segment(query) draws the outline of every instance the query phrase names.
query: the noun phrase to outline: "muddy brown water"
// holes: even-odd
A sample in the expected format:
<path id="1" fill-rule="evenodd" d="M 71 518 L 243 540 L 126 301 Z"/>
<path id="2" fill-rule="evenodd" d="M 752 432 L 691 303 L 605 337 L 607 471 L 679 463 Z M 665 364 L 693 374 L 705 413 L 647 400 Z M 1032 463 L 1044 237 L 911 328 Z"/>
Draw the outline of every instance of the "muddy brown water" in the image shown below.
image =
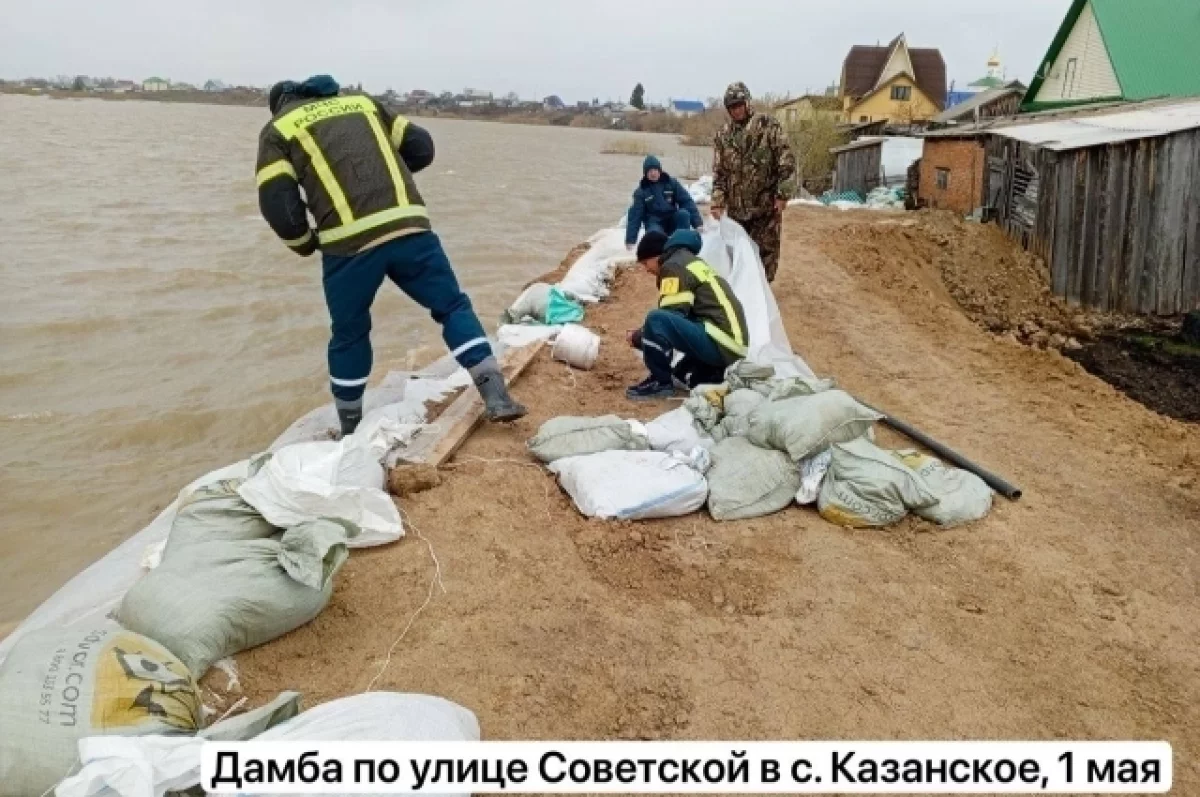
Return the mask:
<path id="1" fill-rule="evenodd" d="M 297 258 L 278 242 L 259 217 L 253 179 L 257 134 L 267 117 L 263 109 L 141 102 L 51 99 L 0 95 L 0 467 L 0 635 L 78 571 L 144 525 L 188 480 L 265 448 L 291 421 L 326 400 L 325 351 L 328 321 L 321 294 L 319 260 Z M 630 133 L 424 119 L 437 141 L 437 161 L 417 178 L 456 270 L 489 329 L 521 284 L 553 268 L 571 246 L 619 218 L 640 175 L 640 157 L 601 155 L 605 143 Z M 442 351 L 435 325 L 398 292 L 384 288 L 374 310 L 375 378 Z M 668 171 L 708 156 L 704 151 L 679 147 L 673 137 L 640 136 L 665 155 Z"/>

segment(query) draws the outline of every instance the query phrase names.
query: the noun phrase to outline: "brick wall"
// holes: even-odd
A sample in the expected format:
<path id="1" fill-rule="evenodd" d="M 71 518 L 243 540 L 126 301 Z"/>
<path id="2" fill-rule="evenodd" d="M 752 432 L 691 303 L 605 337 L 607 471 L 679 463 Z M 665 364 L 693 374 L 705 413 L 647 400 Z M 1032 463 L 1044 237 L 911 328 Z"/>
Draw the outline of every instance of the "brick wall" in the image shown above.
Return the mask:
<path id="1" fill-rule="evenodd" d="M 983 184 L 986 156 L 982 142 L 977 139 L 946 139 L 926 138 L 924 145 L 921 166 L 919 198 L 932 208 L 947 209 L 968 215 L 983 204 Z M 939 168 L 948 170 L 947 188 L 938 187 L 937 176 Z"/>

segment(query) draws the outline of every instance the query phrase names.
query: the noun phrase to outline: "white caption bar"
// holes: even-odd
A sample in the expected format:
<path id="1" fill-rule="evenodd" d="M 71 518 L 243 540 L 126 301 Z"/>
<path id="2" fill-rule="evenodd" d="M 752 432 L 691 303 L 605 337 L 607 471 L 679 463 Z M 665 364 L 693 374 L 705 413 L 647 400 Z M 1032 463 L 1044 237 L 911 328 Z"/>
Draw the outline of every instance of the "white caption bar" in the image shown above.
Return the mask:
<path id="1" fill-rule="evenodd" d="M 924 794 L 1167 793 L 1173 781 L 1172 750 L 1167 742 L 465 742 L 379 743 L 357 742 L 245 742 L 206 744 L 203 749 L 201 787 L 218 794 L 461 793 L 757 793 L 828 794 L 919 793 Z"/>

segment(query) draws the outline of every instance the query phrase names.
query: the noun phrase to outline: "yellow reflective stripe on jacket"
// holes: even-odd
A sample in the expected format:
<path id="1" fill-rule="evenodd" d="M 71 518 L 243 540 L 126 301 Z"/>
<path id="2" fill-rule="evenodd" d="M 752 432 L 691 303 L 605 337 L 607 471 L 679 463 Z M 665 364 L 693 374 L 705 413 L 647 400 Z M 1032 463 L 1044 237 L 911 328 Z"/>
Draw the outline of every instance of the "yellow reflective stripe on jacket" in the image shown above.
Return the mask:
<path id="1" fill-rule="evenodd" d="M 372 113 L 366 115 L 387 166 L 388 171 L 395 187 L 397 202 L 401 207 L 409 204 L 406 188 L 400 173 L 395 153 L 389 145 L 389 141 L 377 114 Z"/>
<path id="2" fill-rule="evenodd" d="M 288 246 L 292 248 L 298 248 L 303 246 L 310 242 L 312 238 L 312 231 L 310 230 L 300 237 L 295 239 L 283 239 L 283 242 Z"/>
<path id="3" fill-rule="evenodd" d="M 373 101 L 369 98 L 361 96 L 335 97 L 307 103 L 284 115 L 274 122 L 276 129 L 288 140 L 298 138 L 301 132 L 320 121 L 354 113 L 376 114 L 377 110 Z"/>
<path id="4" fill-rule="evenodd" d="M 318 233 L 318 239 L 321 244 L 328 244 L 354 236 L 380 226 L 400 219 L 418 217 L 428 217 L 428 213 L 425 207 L 418 205 L 407 205 L 386 210 L 366 216 L 351 223 Z"/>
<path id="5" fill-rule="evenodd" d="M 732 339 L 722 331 L 719 338 L 713 334 L 710 328 L 710 335 L 722 342 L 721 338 L 728 340 L 735 345 L 727 347 L 736 352 L 745 352 L 745 339 L 736 313 L 728 297 L 721 286 L 714 271 L 704 261 L 696 260 L 687 266 L 688 270 L 702 283 L 707 284 L 711 287 L 729 322 L 732 333 Z"/>
<path id="6" fill-rule="evenodd" d="M 741 357 L 747 356 L 748 352 L 746 347 L 731 338 L 722 330 L 710 321 L 705 321 L 704 325 L 709 336 L 733 353 Z"/>
<path id="7" fill-rule="evenodd" d="M 405 117 L 401 116 L 396 116 L 393 122 L 390 139 L 393 146 L 398 150 L 402 143 L 405 132 L 409 123 Z"/>
<path id="8" fill-rule="evenodd" d="M 660 308 L 682 304 L 693 304 L 695 297 L 693 292 L 682 292 L 668 295 L 661 297 L 659 305 Z"/>
<path id="9" fill-rule="evenodd" d="M 329 195 L 341 222 L 344 226 L 354 221 L 354 217 L 346 196 L 338 182 L 321 150 L 307 129 L 299 129 L 296 134 L 296 139 L 301 145 L 309 156 L 318 178 Z"/>
<path id="10" fill-rule="evenodd" d="M 257 186 L 261 187 L 262 185 L 270 180 L 280 176 L 290 176 L 293 180 L 298 181 L 297 175 L 294 168 L 291 163 L 282 159 L 269 164 L 258 171 L 256 176 Z"/>

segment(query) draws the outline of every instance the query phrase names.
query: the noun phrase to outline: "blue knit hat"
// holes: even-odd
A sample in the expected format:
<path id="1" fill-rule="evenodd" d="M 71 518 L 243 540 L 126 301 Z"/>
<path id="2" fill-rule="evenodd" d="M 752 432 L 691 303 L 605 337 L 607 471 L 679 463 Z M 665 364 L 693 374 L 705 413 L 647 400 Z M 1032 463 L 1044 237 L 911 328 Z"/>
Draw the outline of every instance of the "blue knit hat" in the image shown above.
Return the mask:
<path id="1" fill-rule="evenodd" d="M 646 176 L 651 169 L 658 169 L 661 173 L 662 167 L 660 160 L 655 155 L 647 155 L 643 163 L 643 175 Z"/>
<path id="2" fill-rule="evenodd" d="M 694 254 L 699 255 L 703 245 L 702 239 L 699 233 L 690 229 L 681 229 L 674 232 L 667 240 L 664 251 L 668 251 L 678 248 L 686 248 Z"/>

